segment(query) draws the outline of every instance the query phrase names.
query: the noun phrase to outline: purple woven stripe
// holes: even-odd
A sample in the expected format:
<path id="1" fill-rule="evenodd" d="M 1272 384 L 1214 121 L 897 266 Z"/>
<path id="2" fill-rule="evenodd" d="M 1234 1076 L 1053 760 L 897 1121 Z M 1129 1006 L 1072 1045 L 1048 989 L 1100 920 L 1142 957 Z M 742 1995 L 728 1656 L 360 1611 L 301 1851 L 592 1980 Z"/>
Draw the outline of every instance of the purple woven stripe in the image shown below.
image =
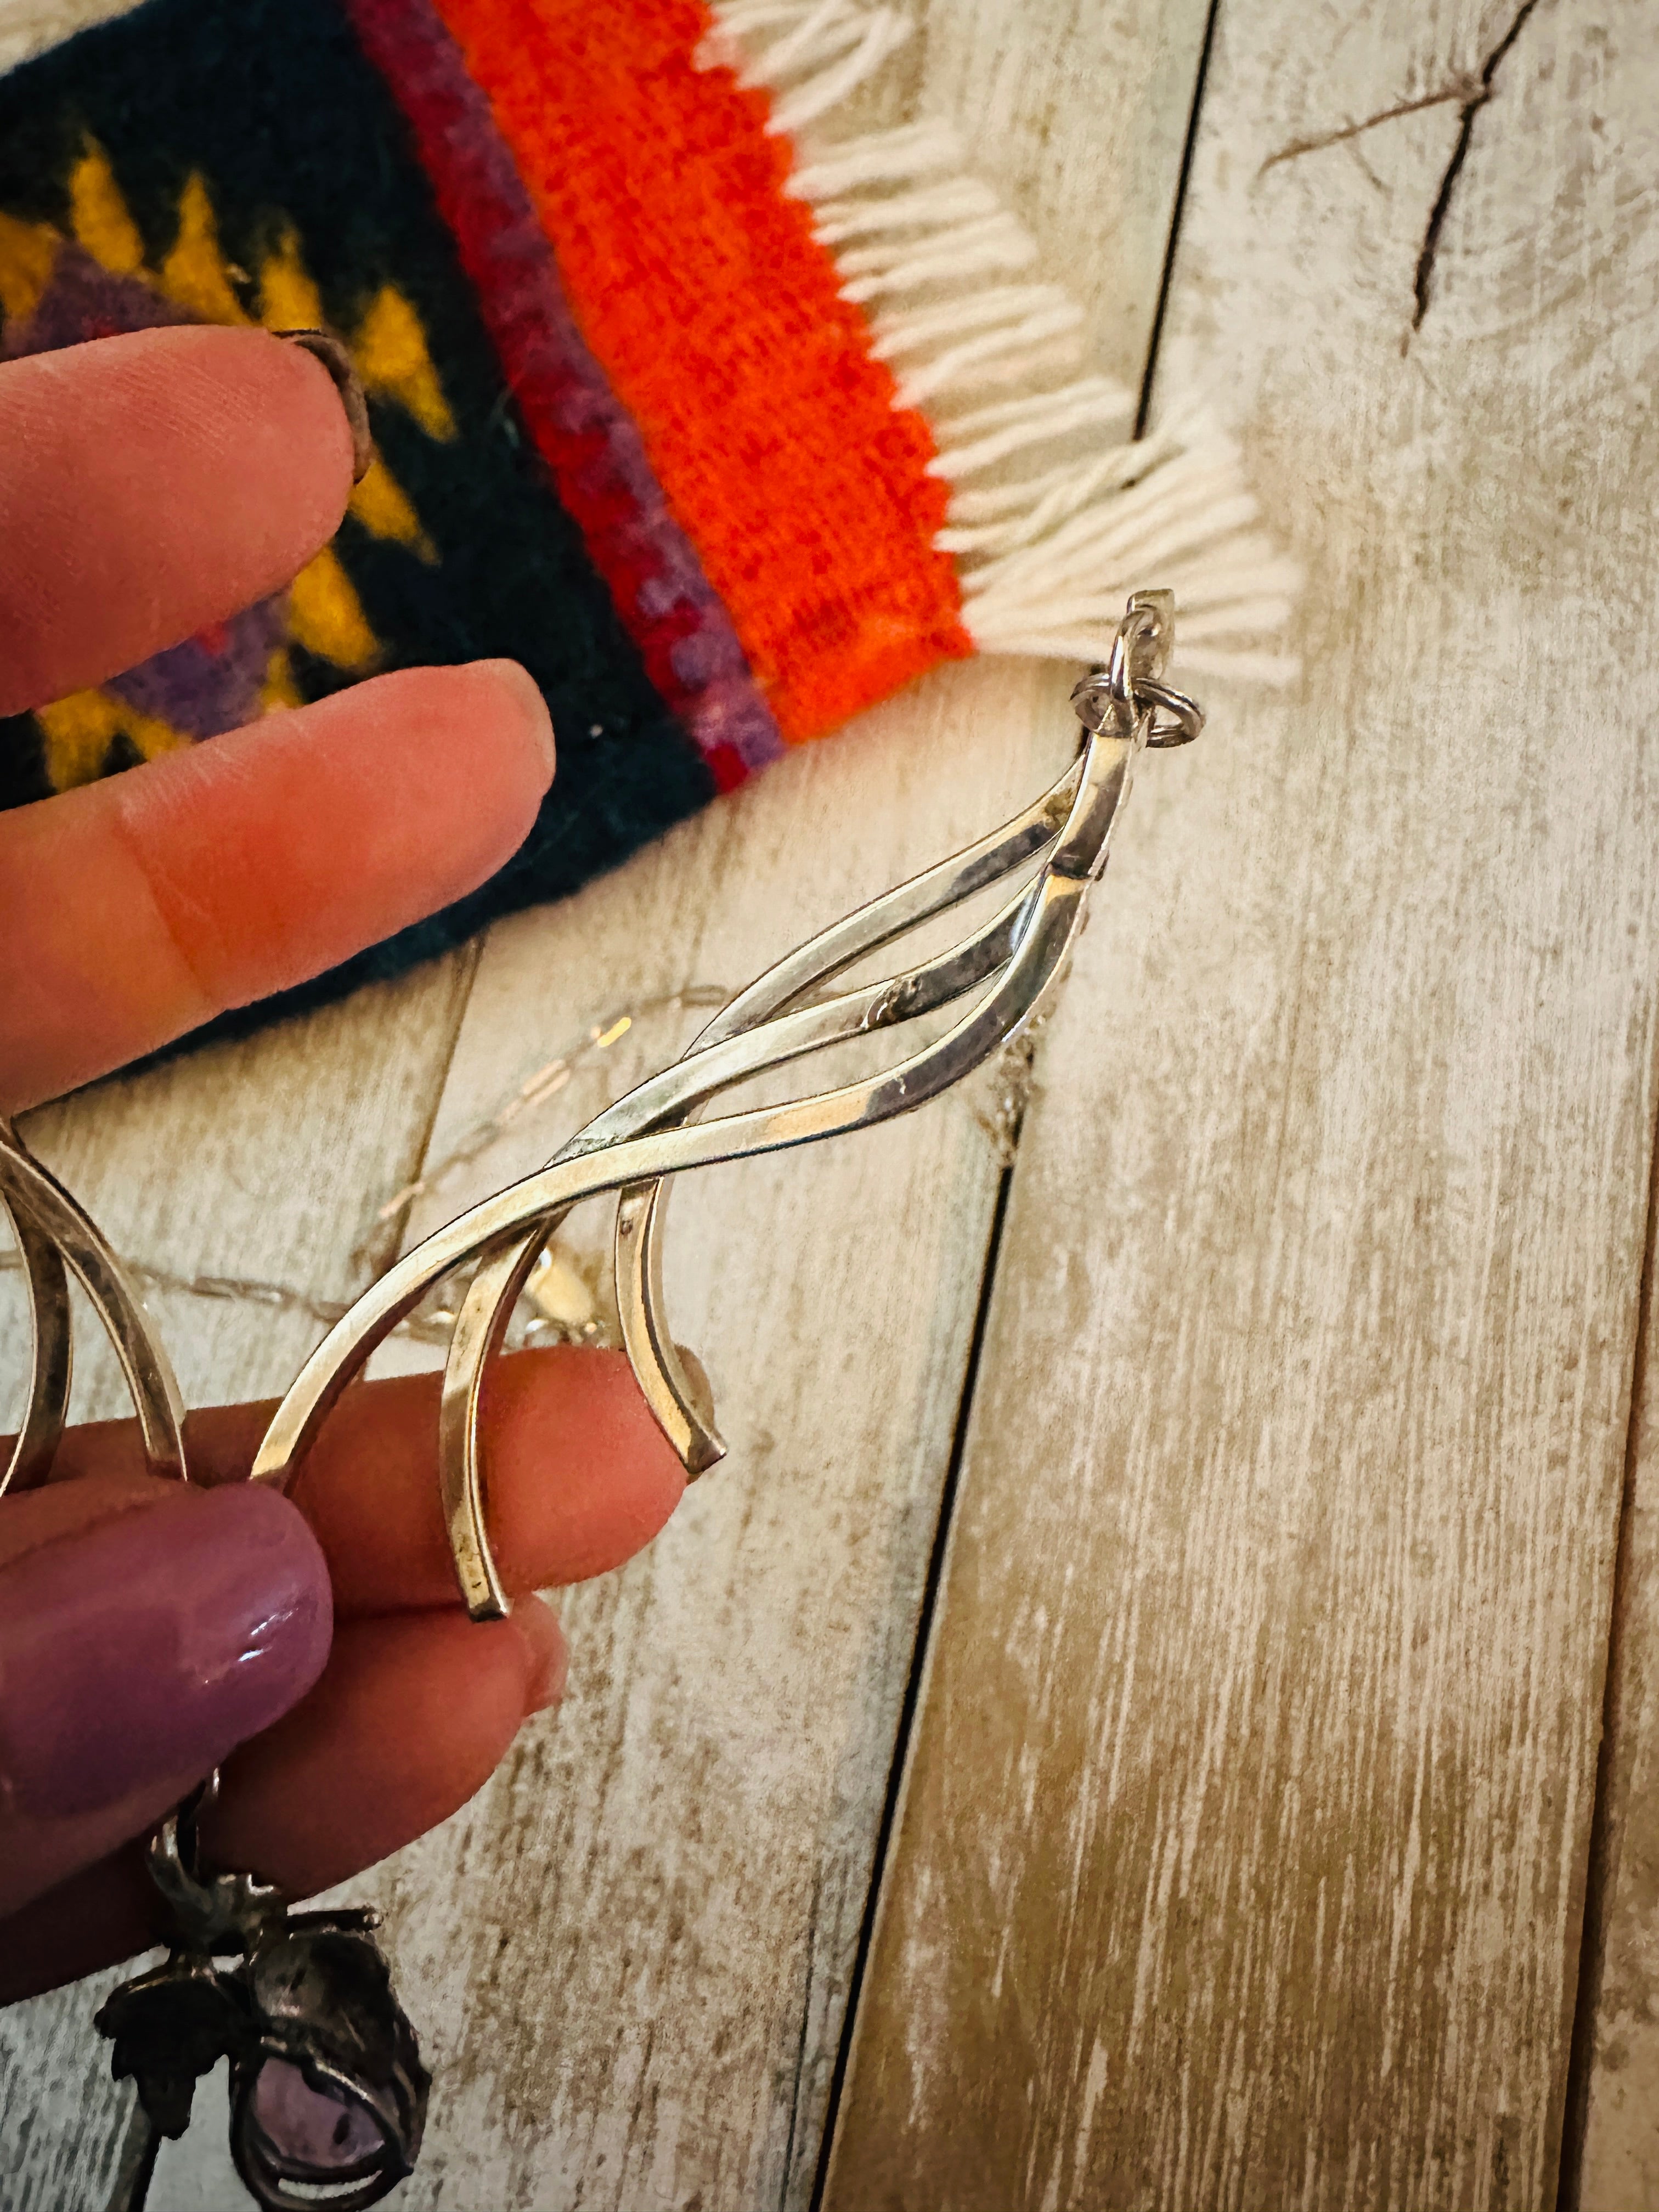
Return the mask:
<path id="1" fill-rule="evenodd" d="M 190 324 L 196 319 L 141 280 L 108 273 L 79 246 L 65 240 L 57 250 L 46 287 L 29 316 L 7 325 L 0 343 L 0 359 L 13 359 L 54 350 L 94 337 L 130 333 L 150 328 Z"/>
<path id="2" fill-rule="evenodd" d="M 750 771 L 781 756 L 785 747 L 722 602 L 708 580 L 695 548 L 668 508 L 638 430 L 582 337 L 563 289 L 555 256 L 483 94 L 430 0 L 346 0 L 348 12 L 368 56 L 386 78 L 410 125 L 441 211 L 453 235 L 508 382 L 568 510 L 571 512 L 661 695 L 726 782 L 733 759 Z"/>
<path id="3" fill-rule="evenodd" d="M 181 732 L 199 739 L 242 727 L 258 717 L 260 695 L 272 653 L 288 637 L 286 594 L 278 594 L 240 612 L 208 635 L 196 636 L 109 680 L 105 688 L 146 714 L 162 720 Z"/>

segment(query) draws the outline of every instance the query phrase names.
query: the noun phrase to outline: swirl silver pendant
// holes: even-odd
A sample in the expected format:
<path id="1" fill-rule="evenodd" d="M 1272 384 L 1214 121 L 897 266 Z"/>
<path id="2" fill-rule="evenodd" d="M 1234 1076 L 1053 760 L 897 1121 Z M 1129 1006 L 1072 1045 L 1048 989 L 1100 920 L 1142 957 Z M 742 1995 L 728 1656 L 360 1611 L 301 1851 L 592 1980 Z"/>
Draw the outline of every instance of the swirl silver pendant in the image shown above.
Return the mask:
<path id="1" fill-rule="evenodd" d="M 468 1210 L 397 1261 L 328 1333 L 283 1401 L 253 1462 L 252 1480 L 286 1487 L 339 1397 L 380 1343 L 442 1277 L 473 1266 L 451 1334 L 441 1395 L 439 1458 L 445 1520 L 461 1592 L 475 1620 L 503 1618 L 507 1605 L 489 1545 L 479 1425 L 483 1380 L 518 1298 L 546 1243 L 574 1206 L 606 1192 L 619 1194 L 612 1249 L 623 1340 L 635 1375 L 656 1419 L 694 1480 L 725 1454 L 701 1384 L 683 1363 L 663 1317 L 660 1248 L 668 1177 L 688 1169 L 745 1158 L 876 1125 L 920 1107 L 975 1070 L 1030 1023 L 1054 984 L 1083 921 L 1089 888 L 1101 875 L 1139 750 L 1188 743 L 1203 727 L 1200 709 L 1162 683 L 1174 631 L 1173 595 L 1150 591 L 1132 596 L 1107 668 L 1079 684 L 1072 696 L 1085 738 L 1073 766 L 1024 812 L 990 836 L 844 918 L 790 954 L 732 1000 L 673 1065 L 635 1088 L 578 1132 L 545 1168 Z M 693 1120 L 720 1092 L 835 1044 L 900 1029 L 978 990 L 981 994 L 945 1033 L 881 1075 L 774 1107 Z M 990 921 L 936 957 L 877 981 L 838 991 L 830 986 L 847 968 L 999 883 L 1035 871 Z"/>

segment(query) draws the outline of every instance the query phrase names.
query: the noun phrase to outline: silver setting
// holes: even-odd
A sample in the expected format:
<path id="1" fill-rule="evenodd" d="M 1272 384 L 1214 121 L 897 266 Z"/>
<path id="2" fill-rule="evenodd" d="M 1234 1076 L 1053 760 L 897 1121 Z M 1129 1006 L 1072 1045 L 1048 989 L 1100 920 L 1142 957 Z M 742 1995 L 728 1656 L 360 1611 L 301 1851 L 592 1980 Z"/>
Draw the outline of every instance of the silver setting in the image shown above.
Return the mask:
<path id="1" fill-rule="evenodd" d="M 319 2205 L 357 2212 L 379 2202 L 412 2172 L 423 2132 L 429 2084 L 414 2031 L 392 1994 L 388 1969 L 373 1934 L 379 1915 L 366 1908 L 291 1915 L 277 1891 L 245 1874 L 204 1875 L 198 1864 L 197 1818 L 216 1789 L 214 1777 L 163 1822 L 148 1845 L 150 1872 L 171 1911 L 176 1940 L 165 1962 L 118 1987 L 97 2014 L 94 2025 L 113 2044 L 112 2072 L 134 2081 L 138 2106 L 110 2212 L 143 2212 L 161 2140 L 182 2136 L 189 2124 L 196 2083 L 223 2058 L 229 2062 L 232 2160 L 250 2197 L 268 2212 L 302 2212 Z"/>
<path id="2" fill-rule="evenodd" d="M 9 1461 L 0 1474 L 0 1495 L 36 1487 L 48 1480 L 67 1416 L 72 1370 L 71 1317 L 67 1275 L 75 1275 L 110 1337 L 132 1400 L 149 1470 L 156 1475 L 185 1479 L 184 1404 L 170 1361 L 122 1264 L 84 1210 L 27 1150 L 12 1121 L 0 1117 L 0 1206 L 9 1221 L 22 1257 L 30 1304 L 32 1354 L 27 1406 Z"/>

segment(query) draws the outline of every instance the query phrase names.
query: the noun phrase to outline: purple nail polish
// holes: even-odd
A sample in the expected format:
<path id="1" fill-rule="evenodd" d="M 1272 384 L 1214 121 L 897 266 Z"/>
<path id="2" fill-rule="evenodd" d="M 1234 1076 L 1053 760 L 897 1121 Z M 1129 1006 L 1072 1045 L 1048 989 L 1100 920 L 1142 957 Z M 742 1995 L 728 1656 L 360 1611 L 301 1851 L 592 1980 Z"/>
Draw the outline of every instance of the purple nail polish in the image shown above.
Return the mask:
<path id="1" fill-rule="evenodd" d="M 297 1509 L 272 1490 L 236 1485 L 209 1492 L 180 1492 L 45 1545 L 0 1570 L 0 1802 L 19 1814 L 53 1819 L 92 1812 L 154 1779 L 203 1773 L 295 1704 L 321 1673 L 332 1635 L 331 1592 L 322 1551 Z"/>

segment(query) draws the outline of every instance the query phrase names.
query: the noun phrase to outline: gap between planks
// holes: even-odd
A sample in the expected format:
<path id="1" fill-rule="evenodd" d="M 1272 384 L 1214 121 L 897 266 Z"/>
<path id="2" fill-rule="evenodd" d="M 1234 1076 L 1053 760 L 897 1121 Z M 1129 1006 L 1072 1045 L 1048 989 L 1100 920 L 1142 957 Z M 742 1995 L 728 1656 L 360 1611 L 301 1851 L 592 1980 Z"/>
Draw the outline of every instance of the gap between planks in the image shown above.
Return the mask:
<path id="1" fill-rule="evenodd" d="M 1654 1357 L 1656 1238 L 1659 1237 L 1659 1159 L 1650 1170 L 1650 1218 L 1615 1577 L 1601 1743 L 1559 2202 L 1561 2212 L 1653 2212 L 1659 2204 L 1659 1363 Z"/>

